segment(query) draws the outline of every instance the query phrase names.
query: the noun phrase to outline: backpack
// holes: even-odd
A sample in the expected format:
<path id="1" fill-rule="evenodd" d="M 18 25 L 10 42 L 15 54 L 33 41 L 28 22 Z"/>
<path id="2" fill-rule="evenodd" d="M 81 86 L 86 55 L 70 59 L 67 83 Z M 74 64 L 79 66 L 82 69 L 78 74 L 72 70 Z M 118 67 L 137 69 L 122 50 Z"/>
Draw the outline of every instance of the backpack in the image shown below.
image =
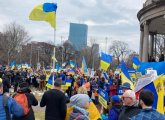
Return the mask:
<path id="1" fill-rule="evenodd" d="M 24 94 L 26 93 L 17 93 L 14 97 L 15 101 L 21 105 L 23 107 L 24 111 L 24 115 L 27 115 L 28 114 L 30 109 L 29 108 L 28 100 L 26 95 Z"/>

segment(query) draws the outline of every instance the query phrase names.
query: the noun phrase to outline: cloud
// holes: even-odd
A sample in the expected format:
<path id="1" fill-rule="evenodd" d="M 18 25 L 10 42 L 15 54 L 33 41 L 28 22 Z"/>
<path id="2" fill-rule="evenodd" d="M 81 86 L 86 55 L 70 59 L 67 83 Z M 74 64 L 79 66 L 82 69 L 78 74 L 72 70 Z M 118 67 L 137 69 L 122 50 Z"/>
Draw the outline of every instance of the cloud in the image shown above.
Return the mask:
<path id="1" fill-rule="evenodd" d="M 72 22 L 80 23 L 84 23 L 88 25 L 88 41 L 92 35 L 101 46 L 101 49 L 105 48 L 105 42 L 103 42 L 106 37 L 110 38 L 107 45 L 110 45 L 112 40 L 120 40 L 128 43 L 132 42 L 130 47 L 134 50 L 138 51 L 139 39 L 140 34 L 139 27 L 139 23 L 136 16 L 138 11 L 142 8 L 143 0 L 87 0 L 89 1 L 83 0 L 56 0 L 58 5 L 57 14 L 57 23 L 56 38 L 56 42 L 58 45 L 61 41 L 61 36 L 67 40 L 69 33 L 69 23 Z M 48 41 L 53 40 L 54 34 L 53 30 L 48 23 L 44 22 L 29 21 L 28 17 L 32 9 L 36 6 L 42 3 L 46 2 L 46 0 L 28 0 L 24 1 L 20 0 L 7 0 L 1 1 L 0 8 L 0 31 L 2 31 L 4 25 L 14 21 L 19 24 L 25 27 L 25 28 L 33 38 L 32 40 L 43 41 Z M 50 0 L 48 1 L 54 2 L 54 0 Z"/>

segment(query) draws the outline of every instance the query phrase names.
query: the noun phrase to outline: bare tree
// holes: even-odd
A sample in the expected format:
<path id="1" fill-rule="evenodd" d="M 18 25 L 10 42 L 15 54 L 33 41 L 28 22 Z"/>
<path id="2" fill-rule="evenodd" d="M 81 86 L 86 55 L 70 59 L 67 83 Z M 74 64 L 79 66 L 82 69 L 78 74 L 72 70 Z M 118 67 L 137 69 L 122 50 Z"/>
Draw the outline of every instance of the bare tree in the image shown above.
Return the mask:
<path id="1" fill-rule="evenodd" d="M 19 53 L 21 50 L 22 45 L 27 43 L 31 38 L 31 36 L 30 38 L 27 31 L 25 31 L 24 27 L 23 27 L 19 25 L 14 22 L 12 23 L 11 23 L 5 26 L 4 30 L 2 34 L 2 39 L 0 39 L 0 46 L 4 52 L 5 55 L 7 55 L 7 63 L 9 64 L 12 58 L 13 60 L 15 56 L 16 58 L 17 56 L 16 57 L 16 53 Z"/>
<path id="2" fill-rule="evenodd" d="M 75 60 L 75 53 L 76 51 L 72 44 L 68 41 L 65 41 L 63 44 L 63 53 L 64 61 L 68 63 L 69 63 L 70 60 Z"/>
<path id="3" fill-rule="evenodd" d="M 109 51 L 112 55 L 113 53 L 113 56 L 117 58 L 118 62 L 118 66 L 120 62 L 120 59 L 123 59 L 129 52 L 130 51 L 127 43 L 120 41 L 113 41 L 111 47 L 110 45 Z"/>
<path id="4" fill-rule="evenodd" d="M 155 58 L 159 59 L 162 53 L 163 54 L 164 54 L 165 46 L 164 47 L 165 36 L 163 35 L 158 35 L 160 34 L 156 35 L 156 39 L 155 37 L 156 41 L 155 39 L 156 43 L 155 45 L 156 45 L 154 50 Z"/>

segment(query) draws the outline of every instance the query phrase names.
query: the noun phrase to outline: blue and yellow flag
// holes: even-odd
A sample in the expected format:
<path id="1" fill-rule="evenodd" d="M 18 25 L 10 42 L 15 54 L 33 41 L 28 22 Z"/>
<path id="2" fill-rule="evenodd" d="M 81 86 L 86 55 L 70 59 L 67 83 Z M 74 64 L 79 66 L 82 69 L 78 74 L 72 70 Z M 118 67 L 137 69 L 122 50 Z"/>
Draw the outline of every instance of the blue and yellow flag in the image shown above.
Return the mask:
<path id="1" fill-rule="evenodd" d="M 15 60 L 12 60 L 12 62 L 10 64 L 11 67 L 15 66 Z"/>
<path id="2" fill-rule="evenodd" d="M 11 69 L 14 69 L 15 65 L 15 60 L 12 60 L 11 65 L 10 63 Z"/>
<path id="3" fill-rule="evenodd" d="M 122 60 L 121 67 L 121 76 L 122 84 L 126 82 L 127 82 L 131 85 L 131 89 L 134 90 L 134 86 L 132 82 L 129 74 L 125 64 L 124 61 L 125 60 Z"/>
<path id="4" fill-rule="evenodd" d="M 45 21 L 49 23 L 55 30 L 56 26 L 56 16 L 57 4 L 53 3 L 43 3 L 45 4 L 41 4 L 35 7 L 31 12 L 29 16 L 30 21 L 31 20 L 40 21 Z"/>
<path id="5" fill-rule="evenodd" d="M 140 64 L 141 64 L 140 60 L 136 57 L 133 57 L 132 59 L 133 65 L 133 67 L 136 71 L 138 69 Z"/>
<path id="6" fill-rule="evenodd" d="M 27 68 L 27 65 L 25 64 L 23 64 L 21 65 L 23 69 Z"/>
<path id="7" fill-rule="evenodd" d="M 53 83 L 53 75 L 50 75 L 50 76 L 47 82 L 46 87 L 50 89 L 52 89 Z M 54 74 L 54 79 L 55 81 L 56 77 Z"/>
<path id="8" fill-rule="evenodd" d="M 70 65 L 72 68 L 75 67 L 75 62 L 72 60 L 70 60 Z"/>
<path id="9" fill-rule="evenodd" d="M 63 62 L 62 65 L 62 67 L 65 67 L 66 66 L 66 62 Z"/>
<path id="10" fill-rule="evenodd" d="M 82 74 L 87 74 L 88 71 L 87 68 L 86 62 L 84 57 L 83 55 L 82 66 L 82 72 L 81 70 Z"/>
<path id="11" fill-rule="evenodd" d="M 162 78 L 163 76 L 160 77 L 153 81 L 142 89 L 147 89 L 153 92 L 154 96 L 154 102 L 152 106 L 154 108 L 159 112 L 163 114 L 164 114 L 164 88 Z"/>
<path id="12" fill-rule="evenodd" d="M 110 65 L 110 64 L 112 61 L 112 56 L 104 53 L 102 51 L 101 55 L 100 66 L 100 68 L 106 71 Z"/>

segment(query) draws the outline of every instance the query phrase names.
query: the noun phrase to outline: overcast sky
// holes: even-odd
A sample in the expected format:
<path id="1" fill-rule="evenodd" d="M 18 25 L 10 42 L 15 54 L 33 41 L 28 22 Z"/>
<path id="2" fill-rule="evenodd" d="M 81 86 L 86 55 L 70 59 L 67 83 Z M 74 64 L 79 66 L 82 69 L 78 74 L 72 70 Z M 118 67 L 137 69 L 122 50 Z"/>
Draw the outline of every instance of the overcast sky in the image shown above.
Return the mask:
<path id="1" fill-rule="evenodd" d="M 53 29 L 48 23 L 44 22 L 37 21 L 32 21 L 28 18 L 31 11 L 34 7 L 42 3 L 47 2 L 56 2 L 58 6 L 57 11 L 57 18 L 56 43 L 59 44 L 61 43 L 61 35 L 64 40 L 68 39 L 69 31 L 69 23 L 71 22 L 80 23 L 84 23 L 88 25 L 88 44 L 90 44 L 90 39 L 95 39 L 100 45 L 101 50 L 105 51 L 105 38 L 108 37 L 108 45 L 110 45 L 113 40 L 118 40 L 127 42 L 132 50 L 134 50 L 138 52 L 139 46 L 140 31 L 139 30 L 139 23 L 137 19 L 137 13 L 142 7 L 144 0 L 3 0 L 0 4 L 0 31 L 3 31 L 4 25 L 10 23 L 14 21 L 18 24 L 23 25 L 32 37 L 32 41 L 53 41 Z"/>

